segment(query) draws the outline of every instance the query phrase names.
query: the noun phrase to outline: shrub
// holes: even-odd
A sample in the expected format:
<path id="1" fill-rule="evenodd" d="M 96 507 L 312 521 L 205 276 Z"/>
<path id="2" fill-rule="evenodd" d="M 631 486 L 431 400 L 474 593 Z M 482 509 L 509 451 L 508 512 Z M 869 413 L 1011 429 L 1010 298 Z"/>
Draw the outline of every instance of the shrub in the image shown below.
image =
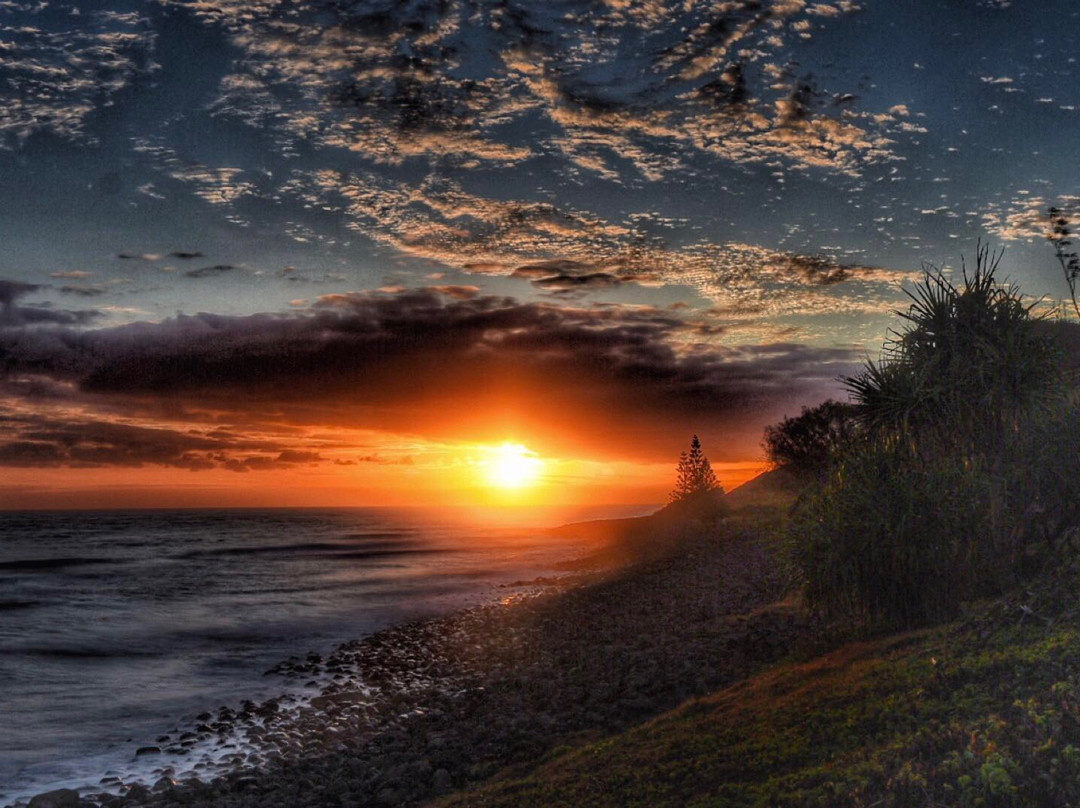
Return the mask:
<path id="1" fill-rule="evenodd" d="M 1043 569 L 1067 548 L 1080 518 L 1080 437 L 1075 429 L 1080 412 L 1064 398 L 1058 355 L 1015 286 L 998 284 L 994 276 L 1000 257 L 980 247 L 975 270 L 957 286 L 931 266 L 911 295 L 912 303 L 879 362 L 868 362 L 862 373 L 847 380 L 863 435 L 848 444 L 825 482 L 797 505 L 793 519 L 794 555 L 803 574 L 809 604 L 826 615 L 855 617 L 874 627 L 908 627 L 950 618 L 965 598 L 1002 591 L 1022 577 Z"/>
<path id="2" fill-rule="evenodd" d="M 906 450 L 880 442 L 862 446 L 834 469 L 825 485 L 804 499 L 793 515 L 791 527 L 797 539 L 793 549 L 796 563 L 803 573 L 808 606 L 829 618 L 854 618 L 871 628 L 904 628 L 946 619 L 955 615 L 962 600 L 977 593 L 978 569 L 988 562 L 977 550 L 987 526 L 985 477 L 960 463 L 943 463 L 928 469 L 915 465 Z"/>
<path id="3" fill-rule="evenodd" d="M 828 400 L 813 408 L 803 407 L 800 416 L 786 417 L 778 424 L 766 427 L 762 444 L 768 459 L 777 466 L 790 469 L 803 477 L 813 478 L 823 475 L 833 461 L 853 437 L 855 430 L 853 415 L 854 409 L 850 404 Z"/>

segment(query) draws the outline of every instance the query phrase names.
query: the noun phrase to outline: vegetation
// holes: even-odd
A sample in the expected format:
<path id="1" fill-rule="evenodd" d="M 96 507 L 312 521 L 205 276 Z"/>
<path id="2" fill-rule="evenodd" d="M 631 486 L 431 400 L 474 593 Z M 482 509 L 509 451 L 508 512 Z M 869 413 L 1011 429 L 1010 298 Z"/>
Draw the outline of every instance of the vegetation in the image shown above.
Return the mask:
<path id="1" fill-rule="evenodd" d="M 1048 237 L 1055 248 L 1055 255 L 1062 270 L 1068 287 L 1073 308 L 1079 318 L 1080 316 L 1080 304 L 1077 297 L 1078 282 L 1080 282 L 1080 256 L 1073 245 L 1075 211 L 1052 206 L 1049 210 L 1050 230 Z"/>
<path id="2" fill-rule="evenodd" d="M 1075 407 L 1064 393 L 1058 357 L 1017 287 L 996 281 L 999 257 L 980 247 L 974 272 L 964 270 L 957 286 L 932 266 L 914 291 L 901 328 L 886 345 L 882 359 L 847 381 L 861 433 L 844 445 L 818 489 L 799 504 L 791 522 L 794 557 L 803 574 L 809 606 L 829 617 L 855 620 L 871 628 L 906 628 L 954 617 L 964 599 L 1001 592 L 1060 559 L 1074 535 L 1080 491 L 1080 460 L 1076 458 Z"/>
<path id="3" fill-rule="evenodd" d="M 1024 597 L 983 605 L 964 621 L 935 629 L 842 646 L 821 657 L 781 665 L 684 706 L 628 732 L 575 747 L 563 746 L 530 771 L 516 771 L 440 803 L 443 808 L 469 806 L 528 808 L 534 806 L 612 807 L 720 806 L 951 806 L 997 808 L 1080 805 L 1080 625 L 1074 595 L 1077 579 L 1069 576 L 1067 584 L 1043 587 Z"/>
<path id="4" fill-rule="evenodd" d="M 969 274 L 965 265 L 959 288 L 934 267 L 926 267 L 922 283 L 908 293 L 912 300 L 908 312 L 900 313 L 902 328 L 885 346 L 881 363 L 868 362 L 863 372 L 846 381 L 856 403 L 856 417 L 879 438 L 905 443 L 914 451 L 930 458 L 952 450 L 971 455 L 998 451 L 1016 426 L 1016 417 L 1034 405 L 1044 404 L 1060 390 L 1057 358 L 1052 343 L 1038 331 L 1028 303 L 1013 284 L 1000 284 L 995 276 L 1001 256 L 979 248 L 975 270 Z"/>
<path id="5" fill-rule="evenodd" d="M 702 493 L 712 491 L 719 488 L 719 484 L 708 460 L 703 453 L 701 442 L 698 436 L 694 435 L 692 439 L 690 452 L 681 452 L 677 468 L 677 477 L 675 486 L 669 496 L 669 502 L 675 502 L 687 499 Z"/>
<path id="6" fill-rule="evenodd" d="M 556 748 L 535 765 L 521 766 L 442 802 L 441 806 L 611 806 L 951 806 L 997 808 L 1080 805 L 1080 609 L 1074 599 L 1080 573 L 1080 406 L 1061 371 L 1052 330 L 1043 327 L 1016 288 L 994 278 L 1000 257 L 980 248 L 975 269 L 956 284 L 930 267 L 881 358 L 847 381 L 853 404 L 825 403 L 767 429 L 763 445 L 786 479 L 811 484 L 776 535 L 785 535 L 798 574 L 790 579 L 825 622 L 805 621 L 787 643 L 786 661 L 623 733 L 602 739 L 591 734 Z M 908 629 L 905 633 L 842 645 L 863 629 Z M 793 599 L 754 609 L 754 615 L 796 606 Z M 763 519 L 764 510 L 736 512 L 732 519 Z M 724 542 L 711 542 L 687 552 L 723 551 Z M 692 479 L 689 455 L 684 455 L 679 481 Z M 776 636 L 763 633 L 755 641 L 775 644 Z"/>
<path id="7" fill-rule="evenodd" d="M 778 467 L 787 468 L 803 477 L 816 478 L 823 476 L 856 434 L 856 424 L 853 417 L 854 409 L 850 404 L 828 400 L 813 408 L 803 407 L 800 416 L 786 417 L 779 423 L 766 428 L 762 444 L 768 460 Z"/>

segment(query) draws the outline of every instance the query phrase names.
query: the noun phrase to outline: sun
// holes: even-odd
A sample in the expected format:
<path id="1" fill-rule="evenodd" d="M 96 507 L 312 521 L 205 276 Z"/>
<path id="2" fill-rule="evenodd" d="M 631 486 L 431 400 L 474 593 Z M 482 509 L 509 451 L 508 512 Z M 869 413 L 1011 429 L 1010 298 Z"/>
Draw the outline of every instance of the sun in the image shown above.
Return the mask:
<path id="1" fill-rule="evenodd" d="M 534 452 L 522 445 L 506 442 L 496 449 L 488 465 L 488 480 L 494 486 L 506 489 L 518 489 L 534 483 L 539 477 L 543 467 L 543 463 Z"/>

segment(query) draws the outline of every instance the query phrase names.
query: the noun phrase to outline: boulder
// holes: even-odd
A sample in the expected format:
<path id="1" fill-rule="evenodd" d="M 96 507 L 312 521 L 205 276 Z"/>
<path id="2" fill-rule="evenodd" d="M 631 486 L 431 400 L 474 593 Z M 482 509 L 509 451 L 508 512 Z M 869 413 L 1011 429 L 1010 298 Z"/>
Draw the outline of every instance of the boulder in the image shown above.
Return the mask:
<path id="1" fill-rule="evenodd" d="M 150 798 L 151 794 L 150 790 L 144 785 L 140 783 L 136 783 L 126 790 L 124 794 L 125 803 L 133 802 L 137 803 L 141 803 L 146 801 Z"/>
<path id="2" fill-rule="evenodd" d="M 29 808 L 77 808 L 79 801 L 79 795 L 77 791 L 70 789 L 59 789 L 37 795 L 32 798 L 29 803 Z"/>

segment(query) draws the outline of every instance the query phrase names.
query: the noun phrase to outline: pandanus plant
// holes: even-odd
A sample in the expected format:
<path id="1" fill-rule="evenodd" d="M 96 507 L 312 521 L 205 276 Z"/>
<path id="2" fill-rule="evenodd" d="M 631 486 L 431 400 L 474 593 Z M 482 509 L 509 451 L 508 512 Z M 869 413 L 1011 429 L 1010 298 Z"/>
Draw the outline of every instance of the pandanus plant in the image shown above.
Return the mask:
<path id="1" fill-rule="evenodd" d="M 879 362 L 868 361 L 860 373 L 844 381 L 856 405 L 856 416 L 877 438 L 902 445 L 919 455 L 953 452 L 986 459 L 1000 450 L 1010 433 L 1017 431 L 1022 416 L 1051 402 L 1058 390 L 1058 364 L 1051 341 L 1038 332 L 1032 310 L 1038 301 L 1029 303 L 1012 283 L 1000 283 L 995 276 L 1002 255 L 980 245 L 973 272 L 963 265 L 961 282 L 954 283 L 936 267 L 926 266 L 921 282 L 906 292 L 911 299 L 907 312 L 897 312 L 904 324 L 891 337 Z"/>

